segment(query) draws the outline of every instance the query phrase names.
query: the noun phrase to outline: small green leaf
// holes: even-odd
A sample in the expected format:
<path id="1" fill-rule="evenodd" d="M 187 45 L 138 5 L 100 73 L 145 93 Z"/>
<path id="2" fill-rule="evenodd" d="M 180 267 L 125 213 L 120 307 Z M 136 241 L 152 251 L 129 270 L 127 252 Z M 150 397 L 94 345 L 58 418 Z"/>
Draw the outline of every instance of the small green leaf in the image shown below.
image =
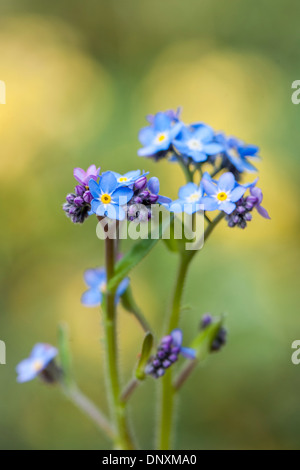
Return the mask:
<path id="1" fill-rule="evenodd" d="M 71 364 L 72 364 L 71 354 L 69 346 L 69 339 L 68 324 L 59 324 L 58 329 L 58 342 L 61 362 L 63 374 L 63 381 L 65 386 L 69 388 L 73 385 L 74 381 L 73 379 L 71 370 L 72 368 Z"/>
<path id="2" fill-rule="evenodd" d="M 170 220 L 160 222 L 158 229 L 158 238 L 151 238 L 149 232 L 149 238 L 143 239 L 134 245 L 128 253 L 117 263 L 115 267 L 115 271 L 114 275 L 108 284 L 108 289 L 114 292 L 120 283 L 129 273 L 156 245 L 161 238 L 166 228 L 170 224 Z"/>
<path id="3" fill-rule="evenodd" d="M 222 326 L 223 322 L 223 317 L 207 327 L 203 330 L 199 332 L 199 333 L 196 337 L 192 342 L 190 346 L 192 348 L 196 351 L 196 355 L 198 360 L 203 360 L 210 354 L 212 344 L 218 334 L 219 331 Z"/>
<path id="4" fill-rule="evenodd" d="M 135 375 L 138 380 L 144 380 L 146 376 L 144 370 L 148 361 L 150 357 L 153 345 L 153 335 L 149 332 L 145 335 L 143 343 L 141 355 L 136 369 Z"/>

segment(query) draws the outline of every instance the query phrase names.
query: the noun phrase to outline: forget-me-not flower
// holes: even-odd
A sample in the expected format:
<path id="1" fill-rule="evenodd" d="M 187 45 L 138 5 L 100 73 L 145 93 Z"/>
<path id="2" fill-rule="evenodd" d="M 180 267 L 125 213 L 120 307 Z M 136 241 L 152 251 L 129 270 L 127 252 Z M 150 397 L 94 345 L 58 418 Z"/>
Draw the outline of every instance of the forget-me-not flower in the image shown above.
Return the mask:
<path id="1" fill-rule="evenodd" d="M 44 371 L 51 362 L 57 356 L 58 352 L 56 348 L 48 344 L 42 343 L 37 343 L 34 347 L 29 357 L 18 364 L 16 369 L 18 376 L 17 381 L 21 383 L 29 381 L 35 378 Z"/>
<path id="2" fill-rule="evenodd" d="M 90 307 L 94 307 L 100 305 L 102 301 L 103 297 L 107 291 L 107 279 L 106 272 L 104 268 L 87 269 L 84 274 L 84 279 L 89 289 L 83 293 L 81 299 L 81 303 L 86 306 Z M 126 290 L 129 284 L 129 278 L 125 278 L 119 285 L 116 292 L 116 301 L 117 303 Z"/>
<path id="3" fill-rule="evenodd" d="M 237 183 L 232 173 L 229 172 L 222 174 L 218 181 L 214 181 L 207 176 L 207 175 L 202 179 L 201 183 L 207 196 L 202 197 L 202 202 L 204 205 L 204 209 L 210 211 L 219 210 L 223 211 L 227 214 L 231 214 L 235 210 L 236 206 L 236 202 L 241 198 L 246 191 L 247 188 Z"/>
<path id="4" fill-rule="evenodd" d="M 119 186 L 117 179 L 113 173 L 109 171 L 110 172 L 103 173 L 98 184 L 95 180 L 89 180 L 89 188 L 93 198 L 91 202 L 91 210 L 98 216 L 106 216 L 112 219 L 124 220 L 125 216 L 125 210 L 120 206 L 128 204 L 134 193 L 132 189 L 126 186 Z"/>
<path id="5" fill-rule="evenodd" d="M 160 152 L 164 152 L 168 151 L 174 139 L 176 138 L 182 127 L 182 123 L 173 119 L 168 112 L 159 112 L 154 117 L 151 125 L 140 130 L 139 135 L 139 139 L 143 146 L 144 147 L 138 150 L 138 155 L 146 157 L 157 156 Z"/>
<path id="6" fill-rule="evenodd" d="M 96 165 L 91 165 L 86 171 L 81 168 L 75 168 L 73 173 L 76 180 L 81 184 L 85 186 L 87 186 L 90 180 L 92 179 L 96 181 L 98 179 L 100 172 L 100 168 L 96 168 Z"/>
<path id="7" fill-rule="evenodd" d="M 199 206 L 202 202 L 203 190 L 202 185 L 198 186 L 194 183 L 190 182 L 184 186 L 180 188 L 178 194 L 179 198 L 171 203 L 168 208 L 172 212 L 177 212 L 175 213 L 184 212 L 188 214 L 192 214 L 200 210 Z"/>
<path id="8" fill-rule="evenodd" d="M 234 137 L 227 137 L 225 134 L 221 133 L 216 136 L 216 140 L 223 148 L 222 152 L 225 157 L 225 167 L 227 158 L 230 167 L 231 164 L 239 173 L 248 172 L 257 172 L 257 169 L 247 160 L 251 158 L 257 160 L 259 159 L 258 153 L 259 151 L 259 147 L 252 145 L 247 145 L 242 141 Z"/>
<path id="9" fill-rule="evenodd" d="M 223 149 L 222 145 L 214 141 L 214 132 L 211 127 L 202 123 L 194 124 L 188 127 L 186 126 L 182 127 L 181 131 L 174 141 L 173 144 L 176 150 L 185 157 L 190 157 L 195 163 L 207 161 L 208 156 L 213 156 L 221 152 Z"/>

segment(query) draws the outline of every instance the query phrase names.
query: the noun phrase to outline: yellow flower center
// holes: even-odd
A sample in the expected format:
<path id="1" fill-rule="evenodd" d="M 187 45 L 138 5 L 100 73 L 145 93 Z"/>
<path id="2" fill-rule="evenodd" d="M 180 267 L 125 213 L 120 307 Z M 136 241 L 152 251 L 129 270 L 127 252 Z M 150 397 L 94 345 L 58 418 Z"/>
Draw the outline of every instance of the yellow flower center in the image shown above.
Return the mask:
<path id="1" fill-rule="evenodd" d="M 217 198 L 219 201 L 223 201 L 227 200 L 228 196 L 226 192 L 222 191 L 217 194 Z"/>
<path id="2" fill-rule="evenodd" d="M 102 282 L 100 286 L 100 290 L 103 294 L 106 293 L 107 287 L 107 285 L 105 281 L 103 282 Z"/>
<path id="3" fill-rule="evenodd" d="M 89 190 L 89 186 L 87 184 L 85 187 L 86 190 Z"/>
<path id="4" fill-rule="evenodd" d="M 165 133 L 161 133 L 157 135 L 156 139 L 157 143 L 161 143 L 165 141 L 167 138 L 167 134 Z"/>
<path id="5" fill-rule="evenodd" d="M 44 365 L 42 361 L 40 360 L 35 360 L 33 364 L 33 367 L 36 372 L 38 372 L 42 370 Z"/>
<path id="6" fill-rule="evenodd" d="M 128 178 L 126 177 L 120 177 L 118 180 L 119 183 L 126 182 L 128 181 Z"/>
<path id="7" fill-rule="evenodd" d="M 111 196 L 109 194 L 105 193 L 103 193 L 100 198 L 100 201 L 104 204 L 109 204 L 111 201 Z"/>
<path id="8" fill-rule="evenodd" d="M 189 203 L 193 203 L 198 201 L 200 197 L 200 194 L 198 192 L 194 192 L 196 193 L 191 194 L 187 199 Z"/>

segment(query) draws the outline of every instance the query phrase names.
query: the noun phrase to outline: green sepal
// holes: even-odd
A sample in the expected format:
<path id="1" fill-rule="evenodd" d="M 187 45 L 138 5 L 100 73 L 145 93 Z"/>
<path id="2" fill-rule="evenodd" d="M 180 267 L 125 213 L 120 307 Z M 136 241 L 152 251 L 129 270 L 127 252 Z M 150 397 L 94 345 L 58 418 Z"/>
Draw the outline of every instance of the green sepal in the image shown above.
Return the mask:
<path id="1" fill-rule="evenodd" d="M 135 375 L 137 379 L 141 381 L 146 379 L 146 375 L 144 371 L 151 354 L 154 339 L 152 333 L 148 332 L 145 336 L 143 342 L 142 349 L 138 364 L 136 368 Z"/>

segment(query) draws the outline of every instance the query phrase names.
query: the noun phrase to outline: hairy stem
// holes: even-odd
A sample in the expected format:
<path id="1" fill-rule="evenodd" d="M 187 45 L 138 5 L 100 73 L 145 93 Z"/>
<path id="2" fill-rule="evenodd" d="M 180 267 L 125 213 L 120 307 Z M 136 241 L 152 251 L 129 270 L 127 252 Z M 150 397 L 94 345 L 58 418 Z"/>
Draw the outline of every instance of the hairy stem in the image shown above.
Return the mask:
<path id="1" fill-rule="evenodd" d="M 107 369 L 109 388 L 113 418 L 116 429 L 116 438 L 115 443 L 117 448 L 124 450 L 129 450 L 134 448 L 127 424 L 125 404 L 121 402 L 120 397 L 121 393 L 118 366 L 118 356 L 116 336 L 116 319 L 115 294 L 108 291 L 106 297 L 106 305 L 104 311 L 105 315 L 104 322 L 106 345 Z M 107 236 L 105 245 L 106 259 L 106 265 L 107 285 L 114 274 L 115 256 L 115 240 L 108 237 Z"/>
<path id="2" fill-rule="evenodd" d="M 160 412 L 161 420 L 161 425 L 159 439 L 159 450 L 169 450 L 171 446 L 173 419 L 174 397 L 174 392 L 172 384 L 172 368 L 170 368 L 162 379 L 162 387 L 161 408 Z M 189 265 L 191 258 L 185 256 L 185 254 L 182 254 L 179 267 L 175 286 L 173 296 L 171 312 L 167 327 L 166 334 L 169 334 L 173 329 L 177 328 L 179 321 L 181 306 L 181 302 L 184 288 L 184 284 Z"/>
<path id="3" fill-rule="evenodd" d="M 97 427 L 102 431 L 109 437 L 114 440 L 115 436 L 114 431 L 106 417 L 89 398 L 86 397 L 75 385 L 69 388 L 63 387 L 63 392 L 71 402 L 96 424 Z"/>

